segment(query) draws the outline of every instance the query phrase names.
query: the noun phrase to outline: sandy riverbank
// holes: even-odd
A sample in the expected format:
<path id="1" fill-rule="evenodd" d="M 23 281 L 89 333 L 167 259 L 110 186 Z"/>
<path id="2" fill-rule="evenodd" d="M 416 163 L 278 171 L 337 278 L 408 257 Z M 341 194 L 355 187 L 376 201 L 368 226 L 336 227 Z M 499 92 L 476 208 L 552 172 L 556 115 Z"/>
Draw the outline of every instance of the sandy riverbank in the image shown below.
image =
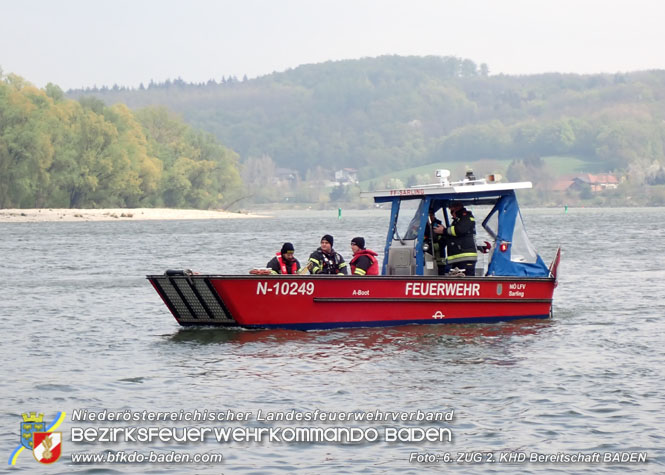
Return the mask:
<path id="1" fill-rule="evenodd" d="M 147 208 L 125 209 L 120 208 L 100 209 L 0 209 L 0 222 L 36 222 L 59 221 L 121 221 L 144 220 L 188 220 L 211 219 L 236 219 L 259 218 L 259 215 L 211 210 L 177 209 L 163 208 Z"/>

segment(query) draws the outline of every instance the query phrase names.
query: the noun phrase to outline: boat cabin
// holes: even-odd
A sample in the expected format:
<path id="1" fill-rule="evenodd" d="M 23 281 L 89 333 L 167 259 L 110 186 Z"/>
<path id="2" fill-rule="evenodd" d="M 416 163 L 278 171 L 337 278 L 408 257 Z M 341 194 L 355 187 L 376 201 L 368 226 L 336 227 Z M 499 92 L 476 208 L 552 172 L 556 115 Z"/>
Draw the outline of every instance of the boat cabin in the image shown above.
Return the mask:
<path id="1" fill-rule="evenodd" d="M 489 261 L 486 266 L 479 260 L 476 269 L 476 276 L 508 276 L 549 277 L 550 271 L 528 239 L 518 204 L 515 190 L 532 188 L 531 182 L 503 183 L 496 182 L 491 174 L 487 179 L 476 179 L 471 172 L 461 181 L 449 182 L 449 170 L 437 170 L 438 183 L 407 188 L 362 193 L 361 196 L 372 197 L 376 203 L 391 203 L 391 213 L 385 247 L 382 275 L 438 275 L 437 263 L 430 250 L 434 248 L 430 218 L 431 212 L 448 227 L 452 220 L 447 208 L 451 202 L 458 202 L 474 213 L 477 230 L 481 218 L 483 227 L 492 242 L 488 255 Z M 483 217 L 477 215 L 478 211 L 482 207 L 490 211 Z"/>

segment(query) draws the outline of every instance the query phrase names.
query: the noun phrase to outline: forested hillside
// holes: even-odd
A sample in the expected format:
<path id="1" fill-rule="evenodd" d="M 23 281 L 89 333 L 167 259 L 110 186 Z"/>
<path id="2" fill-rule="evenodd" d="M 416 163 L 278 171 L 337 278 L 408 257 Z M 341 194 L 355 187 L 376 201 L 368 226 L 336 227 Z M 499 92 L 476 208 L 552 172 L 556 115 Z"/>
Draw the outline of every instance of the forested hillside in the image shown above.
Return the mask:
<path id="1" fill-rule="evenodd" d="M 222 145 L 210 134 L 196 131 L 164 107 L 155 107 L 132 111 L 123 104 L 107 106 L 99 99 L 87 96 L 79 101 L 67 99 L 60 87 L 50 84 L 42 91 L 15 74 L 4 76 L 0 70 L 0 208 L 83 207 L 151 207 L 158 206 L 206 208 L 223 206 L 241 189 L 241 181 L 237 166 L 237 155 Z"/>
<path id="2" fill-rule="evenodd" d="M 241 162 L 270 158 L 276 166 L 297 170 L 303 179 L 317 171 L 348 167 L 359 169 L 359 179 L 370 179 L 388 172 L 435 162 L 507 159 L 523 170 L 543 156 L 573 156 L 589 164 L 589 171 L 627 173 L 632 179 L 643 182 L 657 180 L 665 159 L 665 71 L 591 75 L 547 74 L 532 76 L 489 76 L 487 66 L 456 58 L 386 56 L 303 66 L 251 80 L 239 80 L 233 77 L 214 79 L 205 84 L 188 84 L 179 79 L 130 90 L 119 86 L 68 92 L 71 97 L 94 95 L 109 104 L 120 102 L 134 108 L 160 104 L 180 113 L 189 124 L 213 133 L 219 140 L 240 154 Z"/>
<path id="3" fill-rule="evenodd" d="M 554 204 L 572 199 L 595 200 L 595 204 L 618 204 L 629 198 L 636 204 L 665 204 L 665 70 L 620 74 L 576 75 L 492 76 L 487 66 L 454 57 L 384 57 L 312 64 L 250 80 L 231 77 L 212 79 L 204 84 L 187 84 L 181 79 L 129 89 L 118 85 L 67 92 L 52 84 L 41 90 L 15 74 L 0 74 L 0 207 L 96 207 L 119 206 L 222 207 L 246 197 L 244 204 L 275 202 L 327 203 L 357 200 L 358 178 L 363 186 L 404 186 L 432 178 L 421 171 L 446 166 L 458 174 L 468 164 L 480 175 L 497 171 L 512 180 L 533 180 L 536 184 L 535 203 Z M 599 188 L 578 189 L 575 196 L 557 191 L 557 176 L 572 172 L 612 173 L 617 182 L 608 193 L 596 193 Z M 354 179 L 334 181 L 334 172 L 348 168 Z"/>

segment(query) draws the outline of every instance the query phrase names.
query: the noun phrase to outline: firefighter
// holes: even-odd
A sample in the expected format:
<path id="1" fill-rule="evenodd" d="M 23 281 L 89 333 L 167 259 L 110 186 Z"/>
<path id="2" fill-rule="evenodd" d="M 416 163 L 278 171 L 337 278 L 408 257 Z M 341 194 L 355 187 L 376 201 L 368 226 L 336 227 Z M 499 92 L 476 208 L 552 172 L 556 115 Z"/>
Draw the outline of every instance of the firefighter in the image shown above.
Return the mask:
<path id="1" fill-rule="evenodd" d="M 266 267 L 271 269 L 271 274 L 297 274 L 300 270 L 300 264 L 294 255 L 294 248 L 293 244 L 289 242 L 285 242 L 282 247 L 280 252 L 279 252 L 267 263 Z"/>
<path id="2" fill-rule="evenodd" d="M 319 248 L 310 255 L 307 266 L 312 274 L 341 274 L 348 275 L 347 265 L 342 256 L 333 249 L 333 237 L 327 233 L 321 239 Z"/>
<path id="3" fill-rule="evenodd" d="M 427 224 L 424 234 L 424 251 L 431 254 L 437 266 L 437 271 L 438 275 L 444 275 L 446 271 L 444 250 L 445 244 L 445 239 L 442 234 L 442 229 L 443 223 L 431 213 L 430 216 L 431 224 Z M 430 228 L 433 232 L 432 240 L 430 238 Z M 442 228 L 437 232 L 437 228 Z"/>
<path id="4" fill-rule="evenodd" d="M 434 232 L 443 236 L 446 247 L 447 256 L 446 261 L 446 268 L 448 272 L 455 267 L 463 271 L 467 277 L 475 275 L 475 269 L 477 258 L 477 250 L 475 240 L 475 219 L 472 213 L 468 210 L 459 202 L 451 202 L 449 205 L 449 210 L 453 219 L 449 227 L 441 226 L 434 228 Z"/>
<path id="5" fill-rule="evenodd" d="M 351 242 L 351 248 L 353 253 L 353 257 L 350 262 L 351 274 L 360 276 L 369 275 L 379 275 L 379 267 L 377 257 L 377 253 L 369 249 L 365 249 L 365 241 L 363 237 L 354 237 Z"/>

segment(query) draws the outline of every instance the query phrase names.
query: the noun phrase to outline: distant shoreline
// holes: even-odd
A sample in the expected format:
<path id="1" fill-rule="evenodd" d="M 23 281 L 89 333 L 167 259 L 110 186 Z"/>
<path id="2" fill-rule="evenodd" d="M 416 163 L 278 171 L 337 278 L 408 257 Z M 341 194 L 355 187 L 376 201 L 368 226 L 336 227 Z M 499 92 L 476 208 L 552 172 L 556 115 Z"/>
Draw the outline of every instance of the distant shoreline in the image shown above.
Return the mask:
<path id="1" fill-rule="evenodd" d="M 245 219 L 259 218 L 263 217 L 259 215 L 213 210 L 179 209 L 165 208 L 136 208 L 132 209 L 118 208 L 94 209 L 67 209 L 45 208 L 43 209 L 0 209 L 0 222 L 53 222 L 60 221 L 64 222 L 89 221 L 128 221 L 151 220 L 190 220 L 213 219 Z"/>

